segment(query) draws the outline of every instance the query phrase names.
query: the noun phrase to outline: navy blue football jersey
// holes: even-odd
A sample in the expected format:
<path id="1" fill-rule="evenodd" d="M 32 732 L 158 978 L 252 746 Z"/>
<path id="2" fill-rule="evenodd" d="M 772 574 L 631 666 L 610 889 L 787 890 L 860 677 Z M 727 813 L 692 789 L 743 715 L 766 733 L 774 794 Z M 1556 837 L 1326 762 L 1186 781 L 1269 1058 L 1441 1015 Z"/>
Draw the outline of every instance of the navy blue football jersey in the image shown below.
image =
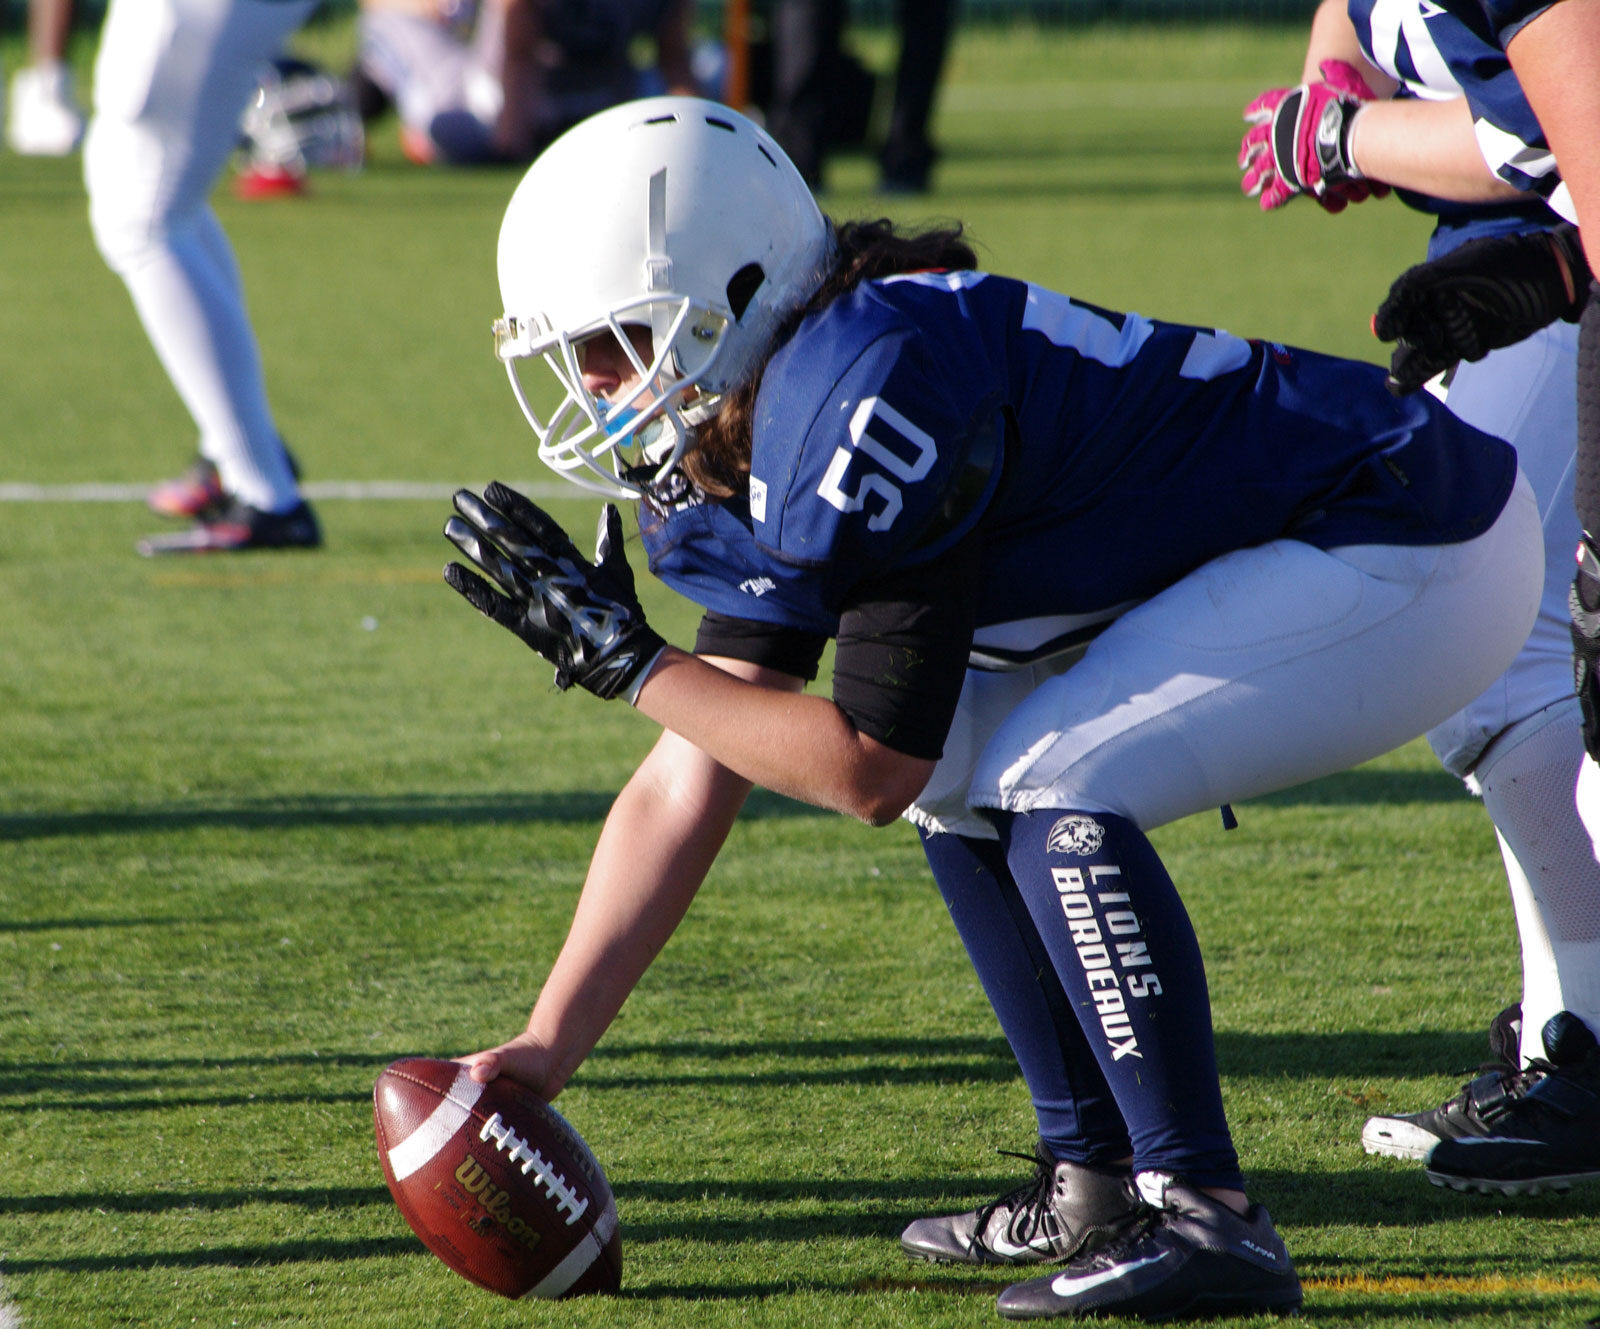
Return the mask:
<path id="1" fill-rule="evenodd" d="M 1504 47 L 1520 28 L 1550 7 L 1551 0 L 1350 0 L 1348 8 L 1369 58 L 1409 85 L 1444 92 L 1455 86 L 1465 95 L 1472 110 L 1479 146 L 1491 167 L 1506 181 L 1545 200 L 1560 216 L 1575 222 L 1570 197 L 1536 118 L 1504 53 Z"/>
<path id="2" fill-rule="evenodd" d="M 1465 22 L 1431 0 L 1349 0 L 1348 13 L 1367 59 L 1402 83 L 1401 97 L 1443 98 L 1462 95 L 1467 87 L 1516 107 L 1510 120 L 1517 135 L 1537 131 L 1537 125 L 1486 15 L 1463 11 Z M 1470 238 L 1550 227 L 1561 220 L 1537 192 L 1529 192 L 1525 202 L 1487 205 L 1458 204 L 1400 189 L 1399 196 L 1410 205 L 1438 215 L 1439 221 L 1429 246 L 1429 258 L 1437 257 Z M 1527 190 L 1529 183 L 1519 177 L 1512 182 Z M 1480 123 L 1480 139 L 1486 131 Z"/>
<path id="3" fill-rule="evenodd" d="M 641 510 L 641 526 L 652 572 L 714 613 L 832 637 L 862 587 L 938 558 L 959 544 L 982 562 L 973 628 L 1047 616 L 1098 615 L 1144 600 L 1221 553 L 1287 536 L 1325 547 L 1366 543 L 1429 544 L 1471 539 L 1492 524 L 1515 481 L 1514 450 L 1452 417 L 1429 394 L 1391 397 L 1379 367 L 1103 309 L 1018 280 L 972 272 L 909 275 L 868 282 L 805 320 L 765 369 L 755 408 L 749 497 Z"/>

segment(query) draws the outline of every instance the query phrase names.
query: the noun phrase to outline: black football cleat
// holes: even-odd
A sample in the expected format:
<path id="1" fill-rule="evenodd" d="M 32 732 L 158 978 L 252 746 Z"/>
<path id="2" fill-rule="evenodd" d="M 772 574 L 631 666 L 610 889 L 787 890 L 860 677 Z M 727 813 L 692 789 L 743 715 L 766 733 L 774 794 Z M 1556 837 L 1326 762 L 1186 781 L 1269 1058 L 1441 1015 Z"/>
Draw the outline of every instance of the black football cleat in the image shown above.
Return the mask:
<path id="1" fill-rule="evenodd" d="M 1006 1288 L 996 1306 L 1002 1318 L 1025 1319 L 1115 1315 L 1158 1321 L 1170 1318 L 1296 1312 L 1302 1303 L 1301 1285 L 1289 1255 L 1265 1208 L 1257 1203 L 1243 1217 L 1207 1195 L 1162 1173 L 1139 1173 L 1137 1186 L 1148 1207 L 1145 1216 L 1125 1233 L 1098 1250 L 1075 1258 L 1052 1274 Z"/>
<path id="2" fill-rule="evenodd" d="M 1104 1243 L 1144 1212 L 1128 1169 L 1092 1166 L 1054 1160 L 1041 1143 L 1036 1146 L 1034 1178 L 974 1212 L 916 1220 L 903 1231 L 900 1244 L 907 1256 L 936 1263 L 1021 1265 L 1061 1262 Z"/>
<path id="3" fill-rule="evenodd" d="M 137 549 L 142 556 L 151 557 L 175 554 L 228 553 L 270 549 L 313 549 L 321 546 L 321 531 L 312 509 L 303 501 L 287 513 L 272 513 L 261 511 L 234 499 L 220 515 L 200 521 L 186 531 L 147 537 L 138 542 Z"/>
<path id="4" fill-rule="evenodd" d="M 1439 1107 L 1418 1113 L 1368 1118 L 1361 1135 L 1366 1153 L 1425 1161 L 1439 1141 L 1491 1135 L 1495 1129 L 1494 1121 L 1544 1077 L 1544 1070 L 1520 1067 L 1521 1004 L 1514 1004 L 1499 1013 L 1491 1023 L 1489 1037 L 1491 1060 L 1479 1066 L 1479 1074 Z"/>
<path id="5" fill-rule="evenodd" d="M 1436 1185 L 1462 1191 L 1511 1195 L 1566 1191 L 1576 1184 L 1600 1181 L 1600 1047 L 1593 1032 L 1580 1019 L 1563 1010 L 1546 1023 L 1541 1034 L 1549 1058 L 1531 1064 L 1543 1072 L 1540 1080 L 1493 1121 L 1490 1134 L 1441 1141 L 1427 1158 L 1428 1179 Z"/>

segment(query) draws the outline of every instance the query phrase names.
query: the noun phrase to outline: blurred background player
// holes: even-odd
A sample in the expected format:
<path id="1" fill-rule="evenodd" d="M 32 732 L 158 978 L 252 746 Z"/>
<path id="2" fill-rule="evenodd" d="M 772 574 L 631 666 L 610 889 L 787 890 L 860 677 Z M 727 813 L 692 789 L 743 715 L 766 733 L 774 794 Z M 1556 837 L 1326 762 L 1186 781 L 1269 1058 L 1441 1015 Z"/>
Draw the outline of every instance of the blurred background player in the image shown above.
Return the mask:
<path id="1" fill-rule="evenodd" d="M 369 118 L 391 103 L 397 111 L 405 154 L 416 163 L 466 165 L 502 161 L 525 162 L 554 137 L 589 114 L 650 91 L 699 92 L 691 67 L 690 38 L 691 0 L 362 0 L 356 77 Z M 631 48 L 639 37 L 653 42 L 657 63 L 649 71 L 635 67 Z"/>
<path id="2" fill-rule="evenodd" d="M 843 49 L 848 0 L 771 0 L 771 74 L 766 126 L 813 189 L 822 187 L 826 160 L 833 149 L 863 140 L 871 110 L 873 81 Z M 896 0 L 895 11 L 899 42 L 889 123 L 879 156 L 881 190 L 891 194 L 920 194 L 927 190 L 937 153 L 931 139 L 929 125 L 955 19 L 955 0 Z"/>
<path id="3" fill-rule="evenodd" d="M 1368 1151 L 1427 1160 L 1435 1180 L 1464 1181 L 1448 1169 L 1450 1152 L 1432 1162 L 1441 1139 L 1528 1137 L 1530 1109 L 1513 1114 L 1512 1105 L 1549 1079 L 1535 1105 L 1599 1081 L 1590 1030 L 1600 1029 L 1600 869 L 1574 803 L 1573 788 L 1584 753 L 1580 705 L 1573 693 L 1567 599 L 1579 529 L 1575 508 L 1577 328 L 1557 320 L 1494 352 L 1454 366 L 1429 386 L 1460 417 L 1512 442 L 1539 499 L 1546 540 L 1546 579 L 1540 616 L 1517 662 L 1487 693 L 1427 736 L 1441 762 L 1483 798 L 1501 849 L 1518 928 L 1523 968 L 1523 997 L 1491 1024 L 1492 1061 L 1449 1102 L 1426 1112 L 1368 1120 L 1362 1138 Z M 1480 152 L 1458 70 L 1513 82 L 1507 60 L 1479 27 L 1425 21 L 1415 0 L 1326 0 L 1316 13 L 1300 86 L 1268 92 L 1246 109 L 1248 129 L 1239 155 L 1247 189 L 1269 210 L 1304 192 L 1332 213 L 1395 186 L 1407 203 L 1438 215 L 1428 255 L 1434 261 L 1492 237 L 1519 237 L 1552 253 L 1565 243 L 1561 217 L 1538 195 L 1496 177 Z M 1600 1100 L 1578 1113 L 1579 1128 L 1547 1120 L 1525 1162 L 1523 1184 L 1600 1174 Z M 1400 355 L 1390 373 L 1413 386 L 1444 365 Z"/>
<path id="4" fill-rule="evenodd" d="M 5 130 L 6 143 L 19 155 L 64 156 L 76 149 L 84 133 L 85 116 L 76 99 L 73 77 L 68 62 L 68 43 L 74 16 L 74 0 L 28 0 L 27 23 L 29 63 L 13 75 L 9 92 Z"/>
<path id="5" fill-rule="evenodd" d="M 110 0 L 95 69 L 95 109 L 83 151 L 93 237 L 108 266 L 124 281 L 151 344 L 199 430 L 199 454 L 187 474 L 152 491 L 149 505 L 163 514 L 194 520 L 191 529 L 141 540 L 138 550 L 147 555 L 316 547 L 322 541 L 318 521 L 298 490 L 296 472 L 268 406 L 260 356 L 233 251 L 208 200 L 209 191 L 236 147 L 241 113 L 256 89 L 262 68 L 314 9 L 318 0 Z"/>

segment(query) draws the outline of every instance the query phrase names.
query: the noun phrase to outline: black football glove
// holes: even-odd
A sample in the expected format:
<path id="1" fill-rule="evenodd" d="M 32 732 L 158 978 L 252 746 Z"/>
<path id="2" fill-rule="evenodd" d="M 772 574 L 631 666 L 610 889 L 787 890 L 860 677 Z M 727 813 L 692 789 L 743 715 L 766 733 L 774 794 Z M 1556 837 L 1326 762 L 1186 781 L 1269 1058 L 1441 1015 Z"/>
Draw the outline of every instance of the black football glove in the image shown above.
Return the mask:
<path id="1" fill-rule="evenodd" d="M 604 700 L 622 695 L 631 701 L 639 683 L 666 643 L 646 622 L 622 548 L 621 518 L 615 506 L 606 504 L 600 518 L 594 563 L 584 559 L 560 525 L 524 496 L 497 482 L 489 484 L 482 499 L 464 488 L 453 495 L 456 512 L 445 524 L 444 533 L 485 576 L 454 562 L 444 569 L 444 580 L 480 612 L 509 630 L 556 667 L 555 685 L 564 691 L 575 683 Z"/>
<path id="2" fill-rule="evenodd" d="M 1589 271 L 1575 227 L 1562 226 L 1547 232 L 1471 239 L 1444 256 L 1410 268 L 1398 277 L 1372 320 L 1373 331 L 1381 340 L 1397 342 L 1386 383 L 1395 396 L 1412 392 L 1436 374 L 1463 360 L 1476 361 L 1494 349 L 1517 343 L 1557 319 L 1577 322 L 1587 297 Z M 1576 295 L 1568 295 L 1569 276 Z"/>

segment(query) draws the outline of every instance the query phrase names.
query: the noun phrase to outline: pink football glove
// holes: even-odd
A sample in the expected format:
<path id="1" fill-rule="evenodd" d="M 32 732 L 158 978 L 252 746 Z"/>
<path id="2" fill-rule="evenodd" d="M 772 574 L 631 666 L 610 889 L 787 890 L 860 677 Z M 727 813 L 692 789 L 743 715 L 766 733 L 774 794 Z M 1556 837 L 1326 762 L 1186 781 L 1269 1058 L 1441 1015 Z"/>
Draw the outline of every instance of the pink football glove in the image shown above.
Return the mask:
<path id="1" fill-rule="evenodd" d="M 1377 97 L 1356 68 L 1343 60 L 1324 60 L 1318 65 L 1323 81 L 1265 92 L 1246 107 L 1243 118 L 1249 126 L 1240 145 L 1239 164 L 1244 173 L 1241 188 L 1247 197 L 1258 197 L 1263 211 L 1279 208 L 1297 194 L 1308 193 L 1329 213 L 1340 212 L 1350 203 L 1388 194 L 1389 186 L 1363 179 L 1349 155 L 1349 133 L 1358 109 Z"/>

